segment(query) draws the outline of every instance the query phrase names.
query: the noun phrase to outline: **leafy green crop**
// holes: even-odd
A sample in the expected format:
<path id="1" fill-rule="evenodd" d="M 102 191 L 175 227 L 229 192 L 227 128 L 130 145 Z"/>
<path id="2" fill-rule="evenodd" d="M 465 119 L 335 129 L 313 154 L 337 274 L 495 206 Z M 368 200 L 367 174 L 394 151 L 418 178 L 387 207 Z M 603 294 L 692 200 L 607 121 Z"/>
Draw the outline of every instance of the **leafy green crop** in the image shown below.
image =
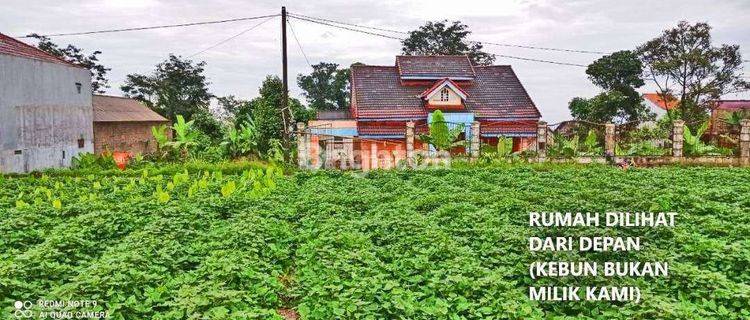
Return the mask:
<path id="1" fill-rule="evenodd" d="M 179 171 L 169 174 L 6 177 L 0 180 L 0 301 L 2 315 L 10 314 L 14 300 L 59 299 L 92 299 L 101 302 L 99 309 L 111 311 L 113 319 L 211 319 L 234 318 L 280 319 L 278 308 L 293 308 L 305 319 L 747 319 L 750 314 L 750 170 L 735 168 L 665 168 L 621 170 L 605 166 L 523 165 L 489 169 L 442 169 L 415 171 L 372 172 L 365 175 L 339 172 L 303 172 L 284 178 L 276 168 L 223 172 L 217 170 Z M 563 231 L 527 227 L 529 211 L 679 211 L 675 229 L 627 228 L 622 229 L 570 228 Z M 529 278 L 527 269 L 529 262 L 563 260 L 666 261 L 671 265 L 669 278 Z M 645 247 L 641 252 L 611 253 L 529 253 L 528 236 L 557 234 L 642 236 Z M 640 287 L 644 295 L 641 304 L 617 302 L 533 302 L 526 297 L 529 285 L 631 285 Z"/>

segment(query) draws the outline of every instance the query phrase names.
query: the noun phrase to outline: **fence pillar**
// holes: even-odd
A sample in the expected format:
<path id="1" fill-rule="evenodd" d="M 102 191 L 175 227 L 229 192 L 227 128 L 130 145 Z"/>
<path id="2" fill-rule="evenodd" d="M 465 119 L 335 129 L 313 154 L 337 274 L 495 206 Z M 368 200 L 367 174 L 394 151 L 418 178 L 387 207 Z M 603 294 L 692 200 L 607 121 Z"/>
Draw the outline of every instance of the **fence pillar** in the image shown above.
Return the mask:
<path id="1" fill-rule="evenodd" d="M 683 137 L 684 129 L 684 120 L 676 120 L 673 122 L 672 145 L 672 157 L 679 158 L 683 157 L 683 147 L 684 135 Z"/>
<path id="2" fill-rule="evenodd" d="M 610 155 L 614 156 L 615 154 L 615 125 L 612 123 L 609 123 L 605 124 L 605 155 Z"/>
<path id="3" fill-rule="evenodd" d="M 537 151 L 539 163 L 545 161 L 547 153 L 546 154 L 547 146 L 547 123 L 544 121 L 539 121 L 537 128 Z"/>
<path id="4" fill-rule="evenodd" d="M 750 119 L 743 119 L 740 124 L 741 124 L 740 135 L 739 139 L 740 149 L 740 163 L 745 166 L 750 165 Z"/>
<path id="5" fill-rule="evenodd" d="M 306 131 L 306 124 L 303 122 L 297 122 L 297 147 L 298 167 L 304 169 L 308 167 L 308 161 L 309 151 L 307 147 L 308 145 L 308 141 Z"/>
<path id="6" fill-rule="evenodd" d="M 405 135 L 406 139 L 406 160 L 408 168 L 415 168 L 416 160 L 414 154 L 414 134 L 415 124 L 412 120 L 406 123 L 406 131 Z"/>
<path id="7" fill-rule="evenodd" d="M 378 148 L 377 143 L 373 141 L 370 145 L 371 148 L 370 153 L 370 169 L 377 169 L 379 164 L 378 163 Z"/>
<path id="8" fill-rule="evenodd" d="M 477 159 L 480 154 L 480 125 L 479 121 L 474 121 L 471 125 L 471 132 L 470 151 L 470 155 L 472 159 Z"/>

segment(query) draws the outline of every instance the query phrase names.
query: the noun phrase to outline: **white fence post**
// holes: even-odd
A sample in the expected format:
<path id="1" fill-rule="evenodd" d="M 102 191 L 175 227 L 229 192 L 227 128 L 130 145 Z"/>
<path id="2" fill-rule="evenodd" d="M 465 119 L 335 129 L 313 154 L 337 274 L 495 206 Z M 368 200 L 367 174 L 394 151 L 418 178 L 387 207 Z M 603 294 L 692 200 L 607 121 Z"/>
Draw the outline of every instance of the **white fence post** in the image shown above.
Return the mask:
<path id="1" fill-rule="evenodd" d="M 614 156 L 615 154 L 615 125 L 612 123 L 609 123 L 605 124 L 605 155 L 610 155 Z"/>
<path id="2" fill-rule="evenodd" d="M 740 161 L 741 165 L 746 165 L 744 166 L 750 165 L 750 119 L 743 119 L 740 124 L 741 124 L 739 144 L 740 144 Z"/>
<path id="3" fill-rule="evenodd" d="M 308 161 L 309 151 L 307 147 L 307 140 L 308 142 L 306 131 L 306 124 L 303 122 L 297 122 L 297 146 L 298 152 L 297 150 L 298 164 L 299 168 L 304 169 L 308 167 Z"/>
<path id="4" fill-rule="evenodd" d="M 479 121 L 474 121 L 471 125 L 471 132 L 470 151 L 470 155 L 472 160 L 476 160 L 480 153 L 480 125 Z"/>
<path id="5" fill-rule="evenodd" d="M 410 168 L 414 168 L 416 165 L 416 161 L 414 153 L 414 144 L 415 124 L 412 120 L 406 123 L 406 131 L 405 135 L 406 141 L 406 156 L 407 166 Z"/>
<path id="6" fill-rule="evenodd" d="M 684 129 L 684 120 L 676 120 L 673 122 L 672 145 L 672 156 L 676 158 L 683 158 L 683 147 L 684 135 L 683 137 Z"/>
<path id="7" fill-rule="evenodd" d="M 537 150 L 538 158 L 539 162 L 543 162 L 546 160 L 547 150 L 547 123 L 544 121 L 539 121 L 537 128 Z"/>

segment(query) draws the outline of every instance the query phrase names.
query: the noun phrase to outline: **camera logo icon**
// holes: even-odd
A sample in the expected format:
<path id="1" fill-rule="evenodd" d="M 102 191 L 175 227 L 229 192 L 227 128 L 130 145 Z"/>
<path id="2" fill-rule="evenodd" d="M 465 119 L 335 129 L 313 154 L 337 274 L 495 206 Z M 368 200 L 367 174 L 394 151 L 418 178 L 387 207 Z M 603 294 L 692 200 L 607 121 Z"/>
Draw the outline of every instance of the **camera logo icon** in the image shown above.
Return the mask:
<path id="1" fill-rule="evenodd" d="M 31 308 L 34 304 L 30 301 L 15 301 L 14 306 L 16 310 L 15 309 L 14 316 L 17 318 L 31 318 L 33 315 Z"/>

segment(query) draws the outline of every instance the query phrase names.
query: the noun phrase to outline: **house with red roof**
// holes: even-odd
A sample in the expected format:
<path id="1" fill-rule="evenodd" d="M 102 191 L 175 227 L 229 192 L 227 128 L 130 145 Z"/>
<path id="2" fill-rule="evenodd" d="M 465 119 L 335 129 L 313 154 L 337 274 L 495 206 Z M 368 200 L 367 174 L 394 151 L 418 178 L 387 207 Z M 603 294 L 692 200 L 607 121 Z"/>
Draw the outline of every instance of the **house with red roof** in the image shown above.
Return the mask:
<path id="1" fill-rule="evenodd" d="M 718 100 L 711 103 L 711 109 L 710 126 L 708 132 L 710 136 L 715 137 L 722 135 L 733 133 L 740 127 L 734 126 L 727 122 L 733 113 L 737 113 L 742 118 L 750 118 L 750 100 Z"/>
<path id="2" fill-rule="evenodd" d="M 664 99 L 662 94 L 656 93 L 646 93 L 642 95 L 650 111 L 654 113 L 659 117 L 667 113 L 667 111 L 676 108 L 679 102 L 679 100 L 672 96 L 668 95 L 666 100 Z"/>
<path id="3" fill-rule="evenodd" d="M 0 172 L 25 172 L 47 168 L 69 166 L 73 157 L 80 153 L 93 151 L 93 136 L 91 74 L 88 69 L 73 64 L 6 35 L 0 34 Z"/>
<path id="4" fill-rule="evenodd" d="M 463 125 L 466 129 L 462 136 L 468 141 L 471 137 L 471 124 L 476 121 L 480 123 L 480 141 L 495 146 L 500 136 L 513 138 L 514 150 L 523 150 L 535 146 L 537 125 L 541 114 L 511 67 L 507 65 L 477 66 L 472 64 L 467 55 L 447 55 L 443 56 L 397 56 L 392 66 L 355 65 L 351 66 L 351 98 L 350 111 L 347 119 L 330 119 L 313 121 L 309 125 L 313 134 L 310 151 L 313 162 L 329 149 L 328 144 L 342 143 L 352 147 L 339 148 L 348 160 L 361 164 L 362 169 L 389 167 L 405 158 L 405 136 L 407 123 L 414 122 L 416 134 L 427 133 L 433 112 L 441 109 L 449 125 Z M 428 146 L 416 141 L 415 148 L 427 150 Z M 377 153 L 377 162 L 373 162 L 372 153 Z M 344 122 L 349 126 L 340 127 Z"/>

